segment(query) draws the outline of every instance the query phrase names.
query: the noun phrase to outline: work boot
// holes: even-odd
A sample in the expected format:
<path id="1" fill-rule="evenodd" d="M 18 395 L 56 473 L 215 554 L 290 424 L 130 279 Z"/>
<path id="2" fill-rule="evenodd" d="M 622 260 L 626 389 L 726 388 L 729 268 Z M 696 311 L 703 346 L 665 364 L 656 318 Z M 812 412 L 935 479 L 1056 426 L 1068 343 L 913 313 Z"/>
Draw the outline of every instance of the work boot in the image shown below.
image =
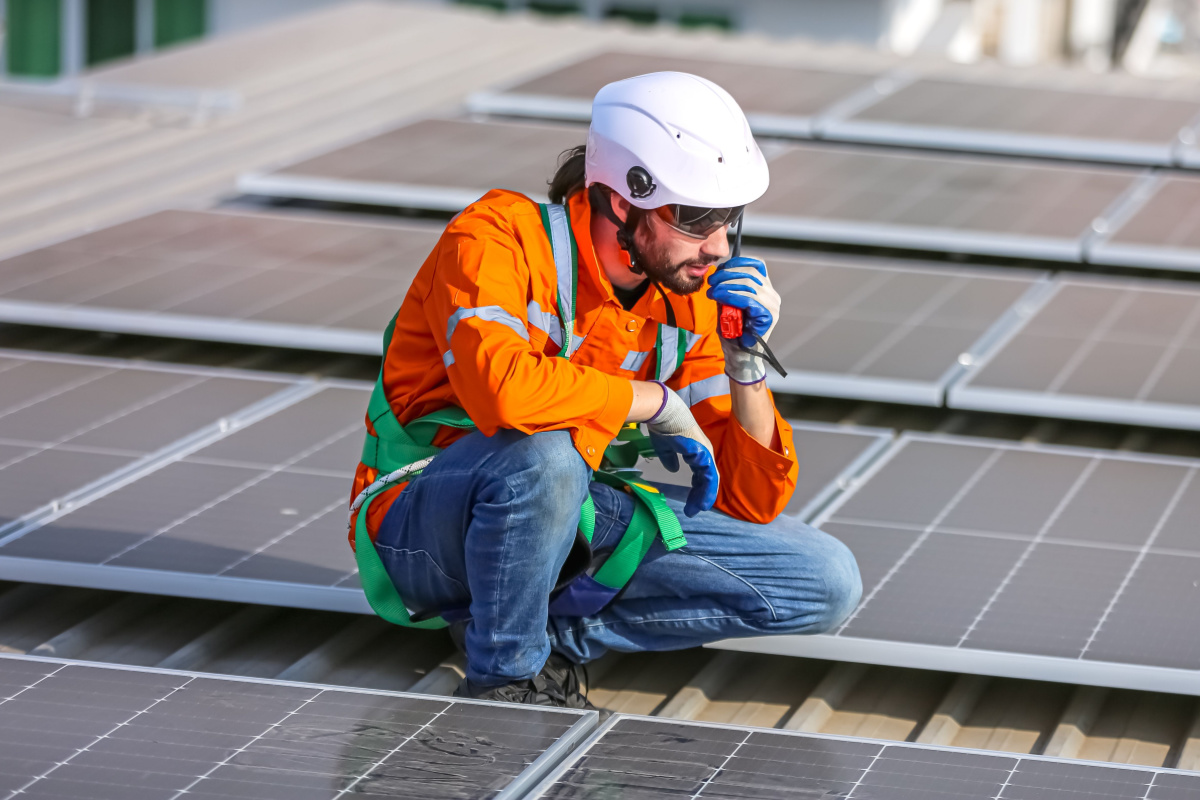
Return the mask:
<path id="1" fill-rule="evenodd" d="M 586 698 L 586 681 L 580 680 L 580 674 L 584 672 L 583 667 L 574 664 L 558 654 L 552 654 L 537 676 L 532 679 L 524 679 L 497 686 L 478 686 L 465 677 L 455 691 L 454 696 L 476 699 L 587 710 L 597 710 Z"/>

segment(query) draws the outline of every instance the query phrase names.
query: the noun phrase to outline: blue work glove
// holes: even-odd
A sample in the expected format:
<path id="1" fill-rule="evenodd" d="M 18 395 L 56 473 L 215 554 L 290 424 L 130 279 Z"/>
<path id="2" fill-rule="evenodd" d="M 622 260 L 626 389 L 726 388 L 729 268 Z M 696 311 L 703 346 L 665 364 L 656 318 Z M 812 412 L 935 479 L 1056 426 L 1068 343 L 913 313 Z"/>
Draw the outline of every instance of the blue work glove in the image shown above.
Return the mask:
<path id="1" fill-rule="evenodd" d="M 743 335 L 737 339 L 721 339 L 726 363 L 726 375 L 741 384 L 757 383 L 765 378 L 767 362 L 760 354 L 755 335 L 766 342 L 779 317 L 780 297 L 771 284 L 764 261 L 747 257 L 736 257 L 725 262 L 709 276 L 707 296 L 718 303 L 743 310 Z"/>
<path id="2" fill-rule="evenodd" d="M 662 464 L 671 472 L 679 471 L 679 455 L 692 470 L 692 485 L 684 510 L 685 515 L 689 517 L 711 509 L 716 500 L 720 480 L 711 443 L 695 420 L 688 407 L 678 395 L 659 381 L 664 393 L 664 400 L 661 408 L 646 424 L 651 443 Z"/>

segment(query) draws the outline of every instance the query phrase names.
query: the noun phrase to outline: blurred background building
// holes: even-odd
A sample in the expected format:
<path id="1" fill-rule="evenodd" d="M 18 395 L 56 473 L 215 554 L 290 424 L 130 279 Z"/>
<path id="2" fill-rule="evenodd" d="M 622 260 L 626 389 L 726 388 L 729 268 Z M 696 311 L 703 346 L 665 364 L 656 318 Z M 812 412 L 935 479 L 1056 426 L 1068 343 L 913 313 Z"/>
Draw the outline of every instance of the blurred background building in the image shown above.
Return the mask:
<path id="1" fill-rule="evenodd" d="M 1171 74 L 1200 72 L 1198 17 L 1196 0 L 737 0 L 458 0 L 463 3 L 505 12 L 624 20 L 634 25 L 704 28 L 868 45 L 899 55 L 922 53 L 967 63 L 991 58 L 1013 65 L 1076 61 L 1096 71 L 1120 67 L 1139 74 Z M 182 41 L 233 32 L 345 0 L 7 0 L 0 8 L 5 69 L 12 76 L 44 78 L 71 74 L 103 62 L 149 52 Z"/>

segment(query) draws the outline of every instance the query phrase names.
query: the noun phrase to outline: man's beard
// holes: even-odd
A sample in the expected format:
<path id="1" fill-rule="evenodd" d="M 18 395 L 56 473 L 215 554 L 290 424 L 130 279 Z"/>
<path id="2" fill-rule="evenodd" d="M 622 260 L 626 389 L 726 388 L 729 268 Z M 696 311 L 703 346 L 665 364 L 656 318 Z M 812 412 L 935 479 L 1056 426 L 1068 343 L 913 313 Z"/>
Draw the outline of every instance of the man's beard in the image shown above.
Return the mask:
<path id="1" fill-rule="evenodd" d="M 686 295 L 696 292 L 705 285 L 706 275 L 693 277 L 686 272 L 687 267 L 700 266 L 708 267 L 710 262 L 691 260 L 680 262 L 671 262 L 667 253 L 667 246 L 663 244 L 647 246 L 644 242 L 638 242 L 640 260 L 638 265 L 651 280 L 680 295 Z"/>

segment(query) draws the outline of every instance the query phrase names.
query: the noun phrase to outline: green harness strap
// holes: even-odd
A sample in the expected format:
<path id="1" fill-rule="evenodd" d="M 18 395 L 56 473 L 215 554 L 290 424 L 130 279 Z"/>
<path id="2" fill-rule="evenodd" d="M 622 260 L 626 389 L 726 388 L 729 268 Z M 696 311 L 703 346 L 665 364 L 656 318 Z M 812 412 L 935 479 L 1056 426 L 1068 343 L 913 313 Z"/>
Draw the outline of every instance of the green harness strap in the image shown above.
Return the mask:
<path id="1" fill-rule="evenodd" d="M 603 586 L 618 590 L 627 584 L 657 538 L 661 536 L 668 553 L 687 544 L 680 523 L 657 489 L 638 480 L 641 474 L 633 470 L 639 456 L 653 453 L 648 438 L 632 425 L 618 433 L 620 444 L 607 447 L 604 457 L 609 470 L 595 471 L 593 479 L 630 492 L 635 498 L 633 518 L 619 543 L 592 578 Z M 376 435 L 366 434 L 360 461 L 383 477 L 437 454 L 442 450 L 431 443 L 441 426 L 469 429 L 476 427 L 464 410 L 451 405 L 401 426 L 385 395 L 382 366 L 368 404 L 368 415 Z M 369 536 L 367 521 L 370 506 L 385 490 L 397 484 L 377 482 L 365 493 L 355 521 L 354 542 L 360 581 L 369 604 L 380 618 L 401 626 L 428 629 L 444 628 L 448 624 L 440 617 L 414 621 Z M 558 279 L 559 316 L 563 331 L 563 344 L 559 355 L 569 359 L 580 343 L 573 335 L 578 279 L 578 250 L 563 206 L 541 205 L 542 221 L 552 246 Z M 660 324 L 656 342 L 656 369 L 659 380 L 667 380 L 684 360 L 686 343 L 677 329 Z M 582 503 L 579 530 L 590 544 L 595 531 L 595 507 L 590 496 Z M 397 316 L 393 317 L 384 332 L 385 359 L 390 346 Z M 403 476 L 407 481 L 420 475 L 423 467 Z"/>

